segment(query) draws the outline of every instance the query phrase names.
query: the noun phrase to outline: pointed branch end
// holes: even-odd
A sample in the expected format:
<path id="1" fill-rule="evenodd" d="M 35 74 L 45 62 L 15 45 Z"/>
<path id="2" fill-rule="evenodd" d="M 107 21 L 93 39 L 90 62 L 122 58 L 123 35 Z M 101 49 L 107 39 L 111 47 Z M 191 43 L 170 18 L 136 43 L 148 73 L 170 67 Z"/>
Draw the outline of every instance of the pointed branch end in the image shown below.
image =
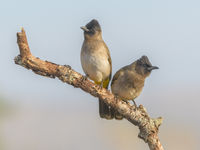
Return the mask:
<path id="1" fill-rule="evenodd" d="M 158 117 L 158 118 L 154 120 L 154 123 L 157 128 L 159 128 L 159 127 L 163 122 L 163 118 L 162 117 Z"/>
<path id="2" fill-rule="evenodd" d="M 21 27 L 21 32 L 17 32 L 17 42 L 20 50 L 20 54 L 23 60 L 26 56 L 27 57 L 31 56 L 31 53 L 29 48 L 27 39 L 25 31 L 23 27 Z"/>
<path id="3" fill-rule="evenodd" d="M 25 32 L 24 28 L 22 27 L 20 28 L 22 33 Z"/>
<path id="4" fill-rule="evenodd" d="M 17 38 L 18 38 L 23 35 L 25 35 L 25 31 L 23 27 L 20 28 L 21 32 L 17 32 Z"/>
<path id="5" fill-rule="evenodd" d="M 15 64 L 21 65 L 21 67 L 23 63 L 22 62 L 21 55 L 19 55 L 15 57 L 14 60 Z"/>

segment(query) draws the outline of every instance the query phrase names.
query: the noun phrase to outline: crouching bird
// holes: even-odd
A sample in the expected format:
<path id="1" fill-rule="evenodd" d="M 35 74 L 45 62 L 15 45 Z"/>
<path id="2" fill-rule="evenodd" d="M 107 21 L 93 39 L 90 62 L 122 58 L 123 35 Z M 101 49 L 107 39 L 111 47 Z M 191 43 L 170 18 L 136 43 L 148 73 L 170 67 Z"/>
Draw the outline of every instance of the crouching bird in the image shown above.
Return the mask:
<path id="1" fill-rule="evenodd" d="M 124 67 L 117 71 L 112 80 L 111 85 L 111 89 L 113 94 L 121 99 L 125 101 L 129 100 L 133 100 L 134 104 L 135 104 L 135 108 L 137 108 L 135 101 L 134 102 L 135 98 L 139 96 L 144 86 L 145 79 L 149 76 L 152 70 L 157 69 L 159 68 L 157 67 L 152 65 L 149 60 L 147 56 L 142 56 L 142 57 L 131 64 Z M 116 119 L 123 119 L 123 117 L 116 111 L 114 115 Z"/>
<path id="2" fill-rule="evenodd" d="M 85 26 L 80 27 L 84 32 L 84 40 L 81 51 L 81 62 L 84 73 L 85 71 L 86 77 L 88 77 L 92 80 L 97 84 L 104 88 L 108 89 L 109 81 L 111 80 L 112 68 L 112 64 L 109 50 L 102 38 L 102 31 L 100 25 L 97 20 L 93 19 Z M 101 118 L 110 119 L 114 118 L 113 117 L 114 111 L 112 110 L 110 106 L 109 106 L 101 100 L 99 98 L 99 113 Z"/>

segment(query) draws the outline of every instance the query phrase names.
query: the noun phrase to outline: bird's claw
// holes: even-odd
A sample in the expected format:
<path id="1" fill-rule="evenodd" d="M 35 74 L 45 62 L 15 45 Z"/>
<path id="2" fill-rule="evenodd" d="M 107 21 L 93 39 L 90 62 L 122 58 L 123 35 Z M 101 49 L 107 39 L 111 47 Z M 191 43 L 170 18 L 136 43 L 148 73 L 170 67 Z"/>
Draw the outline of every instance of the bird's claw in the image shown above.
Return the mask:
<path id="1" fill-rule="evenodd" d="M 82 76 L 82 79 L 80 80 L 84 81 L 88 80 L 88 75 Z"/>
<path id="2" fill-rule="evenodd" d="M 134 106 L 134 107 L 135 112 L 138 108 L 136 102 L 133 100 L 132 99 Z"/>

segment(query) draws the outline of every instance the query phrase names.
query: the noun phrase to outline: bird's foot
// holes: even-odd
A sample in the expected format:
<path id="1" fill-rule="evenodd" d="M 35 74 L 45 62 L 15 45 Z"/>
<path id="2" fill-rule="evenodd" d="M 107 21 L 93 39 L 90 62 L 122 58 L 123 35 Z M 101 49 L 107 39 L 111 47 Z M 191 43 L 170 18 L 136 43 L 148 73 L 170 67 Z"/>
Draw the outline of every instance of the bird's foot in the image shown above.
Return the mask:
<path id="1" fill-rule="evenodd" d="M 139 108 L 137 108 L 137 105 L 135 101 L 136 100 L 132 100 L 134 105 L 134 109 L 135 111 Z"/>
<path id="2" fill-rule="evenodd" d="M 103 80 L 99 86 L 99 90 L 102 90 L 103 88 Z"/>
<path id="3" fill-rule="evenodd" d="M 88 77 L 87 73 L 84 77 L 83 75 L 81 81 L 85 81 L 88 80 L 89 75 Z"/>
<path id="4" fill-rule="evenodd" d="M 126 100 L 121 99 L 123 102 L 130 106 L 131 104 Z"/>
<path id="5" fill-rule="evenodd" d="M 117 103 L 119 102 L 119 98 L 121 100 L 119 96 L 117 95 L 116 94 L 114 98 Z"/>
<path id="6" fill-rule="evenodd" d="M 101 84 L 100 85 L 95 83 L 98 91 L 102 90 L 103 88 Z"/>

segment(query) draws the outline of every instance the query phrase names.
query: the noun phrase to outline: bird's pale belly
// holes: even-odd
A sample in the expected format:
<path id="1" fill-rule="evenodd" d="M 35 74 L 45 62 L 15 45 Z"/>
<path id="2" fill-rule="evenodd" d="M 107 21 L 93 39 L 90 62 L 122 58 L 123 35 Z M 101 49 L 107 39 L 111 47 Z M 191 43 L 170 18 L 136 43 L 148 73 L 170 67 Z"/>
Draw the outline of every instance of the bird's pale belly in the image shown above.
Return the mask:
<path id="1" fill-rule="evenodd" d="M 138 97 L 140 94 L 142 90 L 142 87 L 138 88 L 132 87 L 132 88 L 127 86 L 123 86 L 123 83 L 117 82 L 112 86 L 112 92 L 116 95 L 120 97 L 121 99 L 126 100 L 132 100 Z"/>
<path id="2" fill-rule="evenodd" d="M 85 56 L 87 55 L 82 55 L 81 57 L 82 67 L 84 71 L 89 77 L 91 79 L 94 81 L 99 82 L 101 82 L 109 77 L 110 73 L 110 69 L 111 69 L 108 59 L 105 57 L 96 57 L 92 55 L 88 56 L 90 55 Z"/>
<path id="3" fill-rule="evenodd" d="M 126 100 L 131 100 L 135 99 L 138 95 L 138 91 L 137 93 L 136 89 L 130 89 L 126 90 L 128 89 L 118 88 L 119 89 L 115 91 L 115 95 L 118 95 L 121 99 Z"/>

